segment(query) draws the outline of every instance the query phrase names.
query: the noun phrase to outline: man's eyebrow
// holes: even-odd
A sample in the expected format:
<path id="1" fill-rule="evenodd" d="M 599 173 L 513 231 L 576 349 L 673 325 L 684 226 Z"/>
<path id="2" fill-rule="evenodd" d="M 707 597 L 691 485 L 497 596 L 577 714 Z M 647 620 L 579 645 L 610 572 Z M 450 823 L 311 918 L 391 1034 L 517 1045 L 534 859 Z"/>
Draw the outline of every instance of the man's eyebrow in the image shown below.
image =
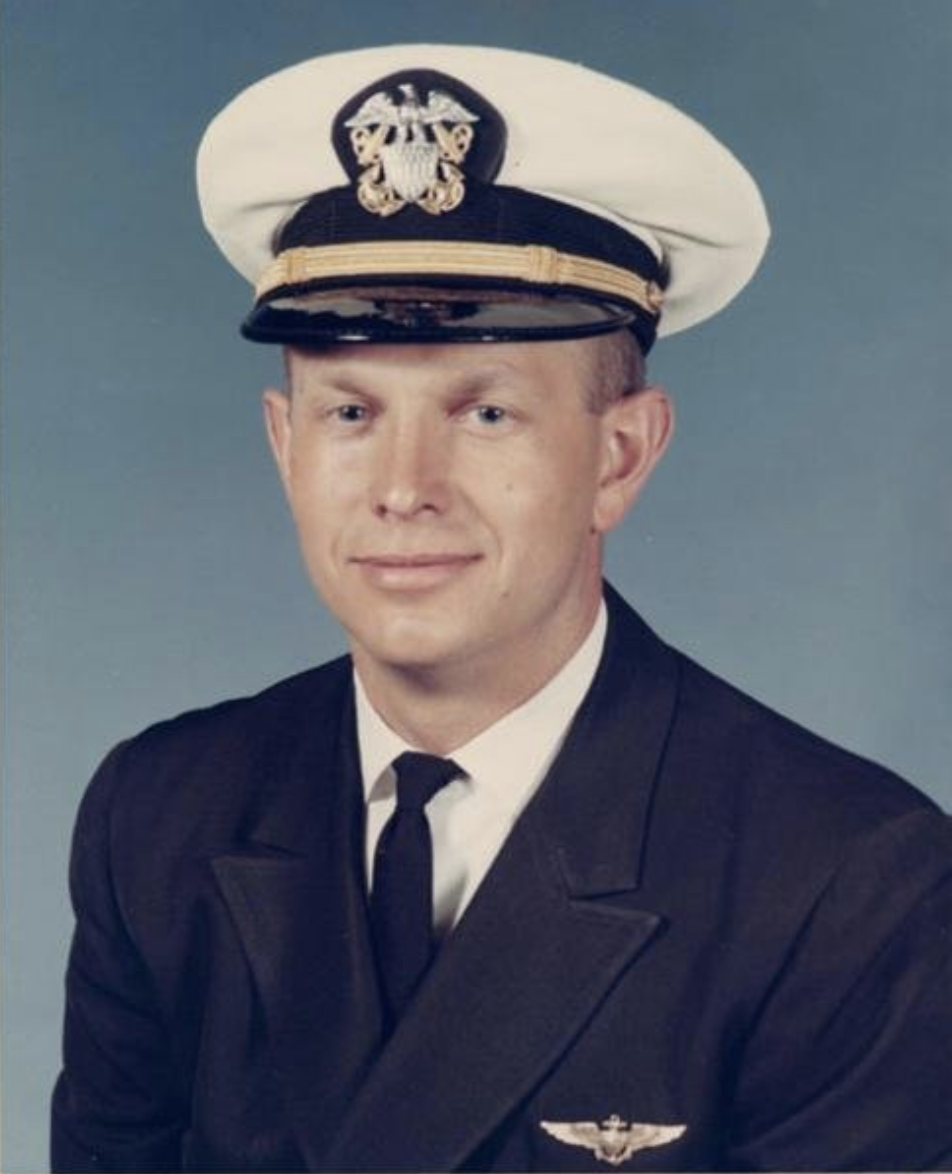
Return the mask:
<path id="1" fill-rule="evenodd" d="M 365 376 L 350 369 L 331 368 L 313 375 L 311 379 L 301 380 L 299 385 L 304 392 L 328 391 L 364 397 L 372 397 L 386 392 L 389 385 L 388 376 L 378 369 Z M 497 361 L 475 371 L 449 375 L 441 385 L 446 393 L 455 398 L 464 398 L 477 395 L 495 388 L 504 383 L 510 385 L 532 383 L 522 376 L 517 368 Z"/>
<path id="2" fill-rule="evenodd" d="M 367 395 L 368 391 L 366 381 L 355 378 L 344 371 L 336 371 L 332 369 L 326 373 L 322 373 L 303 383 L 304 391 L 328 390 L 351 395 Z"/>
<path id="3" fill-rule="evenodd" d="M 454 395 L 463 396 L 477 395 L 485 391 L 494 389 L 502 383 L 509 385 L 524 382 L 517 369 L 504 364 L 496 363 L 474 372 L 468 373 L 449 385 L 449 389 Z"/>
<path id="4" fill-rule="evenodd" d="M 295 389 L 306 395 L 314 395 L 324 393 L 336 393 L 364 398 L 374 395 L 374 381 L 362 378 L 357 374 L 346 368 L 329 367 L 326 369 L 309 371 L 294 381 Z"/>

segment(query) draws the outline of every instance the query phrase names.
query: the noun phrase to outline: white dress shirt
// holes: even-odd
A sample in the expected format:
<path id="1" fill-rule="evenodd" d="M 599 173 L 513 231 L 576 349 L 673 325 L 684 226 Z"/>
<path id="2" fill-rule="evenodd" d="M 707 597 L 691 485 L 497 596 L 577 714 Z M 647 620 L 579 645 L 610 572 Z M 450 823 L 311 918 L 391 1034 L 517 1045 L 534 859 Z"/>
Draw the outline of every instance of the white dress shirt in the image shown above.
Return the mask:
<path id="1" fill-rule="evenodd" d="M 434 866 L 434 915 L 437 931 L 445 933 L 457 923 L 520 814 L 544 778 L 593 679 L 601 656 L 607 624 L 604 601 L 591 631 L 575 654 L 539 692 L 449 755 L 466 774 L 443 786 L 426 807 L 432 835 Z M 366 810 L 365 859 L 369 886 L 377 840 L 395 805 L 395 773 L 391 764 L 404 751 L 418 750 L 395 733 L 373 708 L 355 672 L 357 728 Z"/>

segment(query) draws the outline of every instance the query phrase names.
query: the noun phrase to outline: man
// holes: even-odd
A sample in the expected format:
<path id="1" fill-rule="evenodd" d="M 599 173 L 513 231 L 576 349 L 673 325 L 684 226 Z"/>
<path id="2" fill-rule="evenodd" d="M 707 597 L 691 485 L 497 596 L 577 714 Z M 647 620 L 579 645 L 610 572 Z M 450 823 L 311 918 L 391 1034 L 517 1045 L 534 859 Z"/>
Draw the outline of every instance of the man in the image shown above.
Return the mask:
<path id="1" fill-rule="evenodd" d="M 714 314 L 751 276 L 767 239 L 757 188 L 737 161 L 693 121 L 638 90 L 562 62 L 490 49 L 409 46 L 322 57 L 267 79 L 238 97 L 210 126 L 199 160 L 205 220 L 225 253 L 258 287 L 245 335 L 287 347 L 287 390 L 265 393 L 266 426 L 314 585 L 347 631 L 351 656 L 236 701 L 158 725 L 112 751 L 90 788 L 78 820 L 72 873 L 78 926 L 70 962 L 64 1069 L 54 1097 L 53 1150 L 56 1170 L 945 1169 L 952 1163 L 952 834 L 932 802 L 887 772 L 833 747 L 756 704 L 659 641 L 601 579 L 602 542 L 636 500 L 671 436 L 671 406 L 663 390 L 645 383 L 643 359 L 656 337 Z M 564 149 L 587 126 L 590 146 L 572 159 Z"/>

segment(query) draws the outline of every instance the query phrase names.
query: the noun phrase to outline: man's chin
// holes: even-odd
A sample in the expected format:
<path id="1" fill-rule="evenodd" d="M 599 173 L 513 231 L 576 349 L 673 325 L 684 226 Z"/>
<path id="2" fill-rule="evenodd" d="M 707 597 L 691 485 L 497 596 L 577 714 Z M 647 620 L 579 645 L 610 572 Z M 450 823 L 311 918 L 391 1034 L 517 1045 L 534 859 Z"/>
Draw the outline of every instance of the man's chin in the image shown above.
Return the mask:
<path id="1" fill-rule="evenodd" d="M 352 648 L 358 664 L 363 660 L 369 661 L 390 672 L 424 676 L 452 670 L 467 659 L 466 652 L 470 642 L 462 638 L 461 634 L 450 630 L 432 619 L 425 621 L 403 620 L 372 631 L 351 631 Z M 463 617 L 457 615 L 455 628 Z"/>

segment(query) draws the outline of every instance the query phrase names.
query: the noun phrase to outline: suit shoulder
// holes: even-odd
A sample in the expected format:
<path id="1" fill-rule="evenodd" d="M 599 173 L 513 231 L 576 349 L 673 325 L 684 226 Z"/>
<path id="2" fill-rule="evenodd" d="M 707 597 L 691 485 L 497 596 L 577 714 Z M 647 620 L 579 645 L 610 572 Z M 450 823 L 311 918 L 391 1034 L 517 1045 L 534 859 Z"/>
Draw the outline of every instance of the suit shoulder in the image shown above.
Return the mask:
<path id="1" fill-rule="evenodd" d="M 690 752 L 718 765 L 717 774 L 722 784 L 742 793 L 746 801 L 769 808 L 774 818 L 786 816 L 797 826 L 805 820 L 825 823 L 834 836 L 859 832 L 918 810 L 941 814 L 933 800 L 891 770 L 831 742 L 763 704 L 680 653 L 675 653 L 681 665 L 679 732 Z"/>
<path id="2" fill-rule="evenodd" d="M 767 982 L 815 911 L 822 907 L 831 924 L 846 926 L 851 917 L 869 918 L 877 908 L 897 910 L 893 919 L 880 918 L 884 934 L 909 908 L 948 878 L 952 853 L 952 823 L 929 797 L 888 769 L 837 746 L 754 699 L 676 652 L 679 668 L 678 698 L 652 800 L 652 835 L 644 882 L 674 919 L 695 917 L 700 908 L 708 917 L 714 901 L 729 909 L 745 940 L 745 965 L 750 979 Z"/>
<path id="3" fill-rule="evenodd" d="M 673 807 L 699 817 L 698 808 L 720 813 L 744 812 L 763 820 L 764 826 L 793 826 L 803 831 L 808 823 L 829 827 L 835 837 L 917 811 L 941 814 L 934 801 L 890 770 L 841 747 L 766 706 L 660 639 L 613 591 L 608 593 L 616 645 L 624 655 L 617 682 L 621 687 L 637 661 L 656 676 L 672 675 L 675 699 L 665 754 L 669 786 L 663 787 Z M 632 710 L 631 719 L 637 721 L 640 715 Z"/>
<path id="4" fill-rule="evenodd" d="M 172 813 L 181 799 L 196 813 L 204 807 L 225 807 L 236 794 L 292 756 L 302 739 L 322 730 L 332 736 L 351 689 L 350 658 L 344 657 L 277 682 L 254 695 L 226 700 L 210 706 L 191 710 L 152 725 L 111 749 L 87 789 L 83 808 L 116 807 L 139 822 L 158 812 Z"/>
<path id="5" fill-rule="evenodd" d="M 218 742 L 246 741 L 273 730 L 277 732 L 306 712 L 322 711 L 328 705 L 339 705 L 342 692 L 350 682 L 350 658 L 342 657 L 325 664 L 299 673 L 274 683 L 255 694 L 221 701 L 212 705 L 186 711 L 153 724 L 122 744 L 129 754 L 146 756 L 174 753 L 180 749 L 191 753 L 196 746 L 211 746 Z"/>

